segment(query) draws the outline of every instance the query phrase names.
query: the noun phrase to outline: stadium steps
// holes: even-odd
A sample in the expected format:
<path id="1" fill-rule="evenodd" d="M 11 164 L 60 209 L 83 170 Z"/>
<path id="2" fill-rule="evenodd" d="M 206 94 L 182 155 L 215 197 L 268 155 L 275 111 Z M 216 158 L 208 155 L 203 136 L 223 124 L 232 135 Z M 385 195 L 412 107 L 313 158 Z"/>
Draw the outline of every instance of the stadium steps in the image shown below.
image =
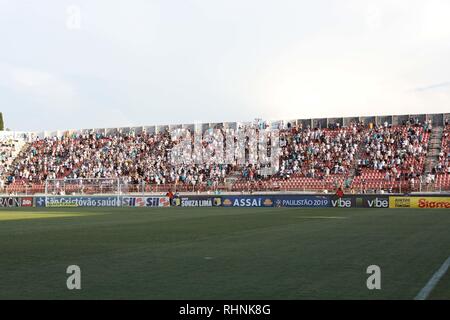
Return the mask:
<path id="1" fill-rule="evenodd" d="M 443 133 L 443 127 L 436 127 L 434 128 L 433 128 L 430 136 L 427 156 L 425 162 L 425 172 L 430 174 L 433 168 L 438 162 L 439 161 L 438 157 L 441 150 L 442 141 Z"/>

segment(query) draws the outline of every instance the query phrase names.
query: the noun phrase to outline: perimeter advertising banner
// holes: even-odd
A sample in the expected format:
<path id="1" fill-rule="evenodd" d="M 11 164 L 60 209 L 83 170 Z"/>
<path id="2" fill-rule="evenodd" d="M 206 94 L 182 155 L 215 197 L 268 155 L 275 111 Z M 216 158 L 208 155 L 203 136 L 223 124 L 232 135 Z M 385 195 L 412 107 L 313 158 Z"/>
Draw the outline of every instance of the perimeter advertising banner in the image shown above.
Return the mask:
<path id="1" fill-rule="evenodd" d="M 0 197 L 0 207 L 32 207 L 33 205 L 33 197 Z"/>
<path id="2" fill-rule="evenodd" d="M 405 196 L 371 195 L 348 195 L 341 198 L 331 195 L 270 195 L 200 196 L 192 195 L 174 199 L 172 205 L 180 207 L 271 207 L 338 208 L 427 208 L 450 209 L 450 197 L 425 195 Z M 32 207 L 34 198 L 34 206 L 39 207 L 114 207 L 118 206 L 133 207 L 167 207 L 171 205 L 168 197 L 158 196 L 129 197 L 125 196 L 52 196 L 46 197 L 38 196 L 36 197 L 0 197 L 0 207 Z"/>
<path id="3" fill-rule="evenodd" d="M 273 207 L 274 205 L 273 197 L 265 196 L 222 196 L 222 206 L 227 207 Z"/>
<path id="4" fill-rule="evenodd" d="M 216 197 L 194 196 L 187 196 L 185 197 L 181 197 L 173 199 L 173 205 L 175 206 L 188 207 L 214 207 L 221 206 L 222 202 L 222 198 L 220 197 Z"/>
<path id="5" fill-rule="evenodd" d="M 96 197 L 82 196 L 52 196 L 50 197 L 36 197 L 35 202 L 35 207 L 116 207 L 120 205 L 120 201 L 117 197 L 111 196 Z"/>
<path id="6" fill-rule="evenodd" d="M 389 208 L 408 208 L 431 209 L 450 209 L 450 197 L 438 197 L 420 196 L 402 197 L 390 196 L 389 199 Z"/>
<path id="7" fill-rule="evenodd" d="M 166 207 L 170 206 L 169 198 L 167 197 L 123 197 L 122 200 L 122 206 L 129 207 Z"/>
<path id="8" fill-rule="evenodd" d="M 273 197 L 274 205 L 277 207 L 306 207 L 310 208 L 319 207 L 331 207 L 331 200 L 329 196 L 312 196 L 304 195 L 306 196 L 298 195 L 282 195 Z"/>
<path id="9" fill-rule="evenodd" d="M 182 197 L 173 200 L 173 205 L 183 207 L 210 207 L 214 206 L 231 207 L 281 207 L 314 208 L 389 208 L 389 197 L 381 195 L 379 196 L 367 196 L 363 195 L 359 196 L 353 195 L 345 196 L 341 198 L 331 195 L 245 195 L 225 196 L 207 197 L 206 196 L 190 196 Z"/>
<path id="10" fill-rule="evenodd" d="M 355 197 L 356 207 L 359 208 L 389 208 L 389 196 L 379 195 L 368 196 L 364 195 L 365 196 L 357 196 Z"/>
<path id="11" fill-rule="evenodd" d="M 389 196 L 379 195 L 348 195 L 340 198 L 333 195 L 279 195 L 257 196 L 243 196 L 222 196 L 222 206 L 229 207 L 281 207 L 328 208 L 389 208 Z"/>
<path id="12" fill-rule="evenodd" d="M 332 196 L 330 197 L 331 207 L 338 208 L 353 208 L 357 206 L 356 199 L 356 197 L 352 196 L 345 196 L 340 198 L 336 196 Z"/>

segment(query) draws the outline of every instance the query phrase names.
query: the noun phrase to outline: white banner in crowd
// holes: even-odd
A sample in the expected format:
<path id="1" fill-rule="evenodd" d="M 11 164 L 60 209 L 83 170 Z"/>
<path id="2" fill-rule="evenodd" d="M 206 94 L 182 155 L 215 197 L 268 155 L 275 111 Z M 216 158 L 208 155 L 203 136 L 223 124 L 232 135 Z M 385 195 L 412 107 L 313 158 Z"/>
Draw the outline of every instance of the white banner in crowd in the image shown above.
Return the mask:
<path id="1" fill-rule="evenodd" d="M 188 129 L 178 128 L 171 131 L 171 138 L 174 143 L 170 156 L 170 161 L 172 165 L 180 165 L 203 164 L 209 165 L 216 164 L 234 164 L 243 165 L 248 164 L 268 166 L 278 169 L 279 163 L 280 148 L 279 129 L 270 129 L 258 130 L 255 128 L 245 127 L 236 130 L 232 129 L 221 130 L 219 129 L 206 129 L 203 134 L 197 131 L 193 133 Z"/>

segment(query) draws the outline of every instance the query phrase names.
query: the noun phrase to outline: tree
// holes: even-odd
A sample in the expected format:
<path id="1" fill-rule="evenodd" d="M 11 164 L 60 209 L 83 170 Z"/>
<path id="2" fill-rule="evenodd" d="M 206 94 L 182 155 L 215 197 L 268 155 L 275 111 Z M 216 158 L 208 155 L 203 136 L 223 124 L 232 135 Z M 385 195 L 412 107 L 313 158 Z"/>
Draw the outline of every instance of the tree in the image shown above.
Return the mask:
<path id="1" fill-rule="evenodd" d="M 0 112 L 0 131 L 3 131 L 4 129 L 4 125 L 3 116 L 2 112 Z"/>

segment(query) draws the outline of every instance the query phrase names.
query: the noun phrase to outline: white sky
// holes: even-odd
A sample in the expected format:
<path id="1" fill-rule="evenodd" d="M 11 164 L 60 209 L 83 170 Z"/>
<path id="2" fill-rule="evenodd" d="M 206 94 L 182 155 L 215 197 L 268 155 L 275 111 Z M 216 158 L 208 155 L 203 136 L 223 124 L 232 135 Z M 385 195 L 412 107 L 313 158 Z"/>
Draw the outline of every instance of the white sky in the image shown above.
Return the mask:
<path id="1" fill-rule="evenodd" d="M 224 121 L 247 121 L 257 118 L 272 119 L 394 114 L 450 112 L 450 1 L 446 0 L 335 0 L 302 1 L 298 0 L 143 0 L 121 1 L 91 0 L 0 0 L 0 103 L 7 127 L 14 130 L 42 130 Z"/>

